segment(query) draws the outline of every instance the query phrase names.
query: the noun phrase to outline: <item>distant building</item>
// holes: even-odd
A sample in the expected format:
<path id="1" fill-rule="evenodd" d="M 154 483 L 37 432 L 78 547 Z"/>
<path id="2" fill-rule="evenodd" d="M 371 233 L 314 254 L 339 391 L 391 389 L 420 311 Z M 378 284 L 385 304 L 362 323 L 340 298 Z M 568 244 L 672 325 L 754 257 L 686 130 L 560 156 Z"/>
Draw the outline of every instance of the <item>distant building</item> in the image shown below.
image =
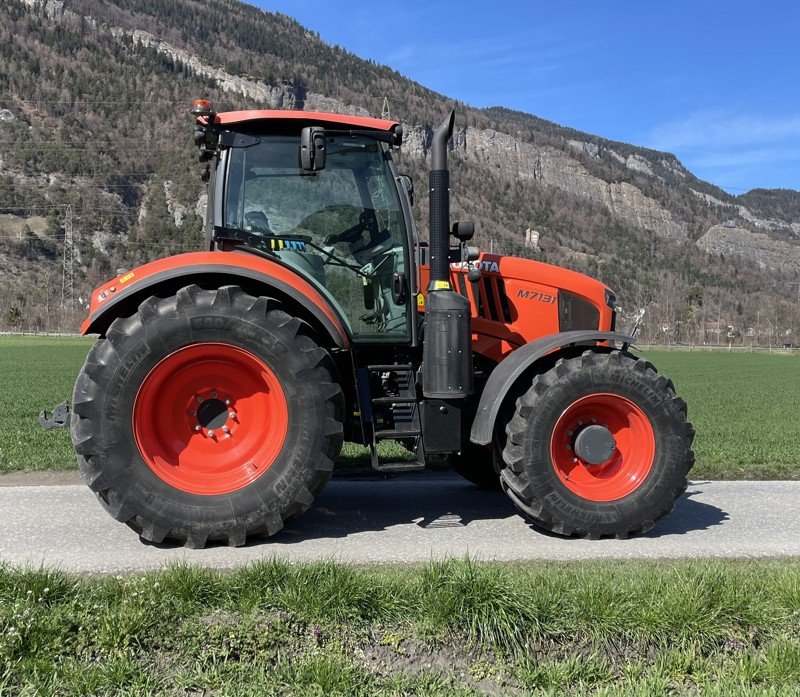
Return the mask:
<path id="1" fill-rule="evenodd" d="M 525 246 L 531 248 L 538 249 L 538 244 L 540 235 L 539 232 L 530 228 L 527 228 L 525 234 Z"/>

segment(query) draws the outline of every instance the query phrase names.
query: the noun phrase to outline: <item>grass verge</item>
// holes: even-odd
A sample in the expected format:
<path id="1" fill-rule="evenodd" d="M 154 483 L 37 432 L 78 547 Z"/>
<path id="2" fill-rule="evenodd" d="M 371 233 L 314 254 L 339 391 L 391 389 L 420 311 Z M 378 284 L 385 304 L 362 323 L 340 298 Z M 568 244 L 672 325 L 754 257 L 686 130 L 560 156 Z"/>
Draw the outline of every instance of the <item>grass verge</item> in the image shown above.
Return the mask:
<path id="1" fill-rule="evenodd" d="M 800 679 L 800 561 L 696 561 L 510 565 L 480 564 L 465 560 L 430 563 L 417 568 L 357 568 L 331 563 L 296 566 L 270 560 L 229 574 L 179 566 L 144 576 L 81 578 L 55 572 L 0 569 L 0 691 L 4 694 L 295 694 L 299 695 L 454 694 L 660 694 L 698 690 L 708 694 L 755 693 L 794 694 Z"/>

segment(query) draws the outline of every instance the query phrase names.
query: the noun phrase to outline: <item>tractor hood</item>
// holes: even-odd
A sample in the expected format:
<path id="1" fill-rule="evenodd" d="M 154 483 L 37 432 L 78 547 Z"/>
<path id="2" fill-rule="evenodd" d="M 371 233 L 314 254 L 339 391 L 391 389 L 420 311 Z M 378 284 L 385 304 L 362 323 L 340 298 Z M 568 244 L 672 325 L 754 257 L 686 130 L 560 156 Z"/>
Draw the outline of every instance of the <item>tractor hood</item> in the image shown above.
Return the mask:
<path id="1" fill-rule="evenodd" d="M 475 264 L 482 272 L 476 281 L 469 281 L 467 266 L 460 262 L 450 264 L 451 282 L 454 290 L 467 298 L 470 302 L 474 350 L 494 361 L 499 361 L 517 348 L 545 336 L 568 331 L 583 330 L 614 331 L 616 296 L 605 284 L 583 274 L 549 264 L 515 257 L 481 253 Z M 429 278 L 428 266 L 421 267 L 421 287 L 426 289 Z M 419 299 L 420 308 L 424 311 L 426 299 Z"/>
<path id="2" fill-rule="evenodd" d="M 497 274 L 505 280 L 517 280 L 524 283 L 528 279 L 534 279 L 537 285 L 545 285 L 555 290 L 567 291 L 579 295 L 594 303 L 606 305 L 606 294 L 614 296 L 613 292 L 603 283 L 591 277 L 572 270 L 533 260 L 482 253 L 477 264 L 483 274 Z"/>

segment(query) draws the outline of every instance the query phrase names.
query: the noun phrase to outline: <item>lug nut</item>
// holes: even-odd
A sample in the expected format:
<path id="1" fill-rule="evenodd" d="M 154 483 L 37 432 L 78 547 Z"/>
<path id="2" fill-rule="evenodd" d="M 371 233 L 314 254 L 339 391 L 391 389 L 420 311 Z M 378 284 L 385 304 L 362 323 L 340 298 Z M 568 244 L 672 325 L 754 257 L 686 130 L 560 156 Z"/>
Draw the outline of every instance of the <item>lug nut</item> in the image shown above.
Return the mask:
<path id="1" fill-rule="evenodd" d="M 231 400 L 226 398 L 224 402 L 226 406 L 229 406 L 231 404 Z"/>
<path id="2" fill-rule="evenodd" d="M 208 436 L 211 438 L 215 438 L 215 431 L 213 430 L 209 430 L 208 432 Z"/>
<path id="3" fill-rule="evenodd" d="M 568 451 L 572 450 L 571 449 L 571 445 L 568 444 L 565 446 Z"/>
<path id="4" fill-rule="evenodd" d="M 189 411 L 189 413 L 191 416 L 195 416 L 196 414 L 196 410 L 193 410 L 193 409 Z"/>
<path id="5" fill-rule="evenodd" d="M 577 423 L 578 426 L 583 426 L 583 421 L 580 421 L 580 419 Z"/>
<path id="6" fill-rule="evenodd" d="M 231 410 L 228 414 L 228 417 L 231 419 L 235 419 L 236 415 L 236 413 L 232 411 Z"/>
<path id="7" fill-rule="evenodd" d="M 211 393 L 211 397 L 213 398 L 217 398 L 217 393 L 216 391 L 212 391 Z"/>
<path id="8" fill-rule="evenodd" d="M 572 436 L 574 435 L 574 431 L 571 430 L 567 432 L 567 435 L 571 437 Z"/>
<path id="9" fill-rule="evenodd" d="M 201 429 L 200 423 L 194 426 L 194 431 L 199 432 Z"/>
<path id="10" fill-rule="evenodd" d="M 222 426 L 222 431 L 227 434 L 228 433 L 230 433 L 230 429 L 226 426 Z"/>
<path id="11" fill-rule="evenodd" d="M 596 424 L 596 420 L 597 419 L 593 418 L 589 421 L 591 421 L 591 424 Z"/>
<path id="12" fill-rule="evenodd" d="M 202 397 L 198 395 L 195 398 L 196 402 L 199 404 L 201 404 L 203 401 Z"/>

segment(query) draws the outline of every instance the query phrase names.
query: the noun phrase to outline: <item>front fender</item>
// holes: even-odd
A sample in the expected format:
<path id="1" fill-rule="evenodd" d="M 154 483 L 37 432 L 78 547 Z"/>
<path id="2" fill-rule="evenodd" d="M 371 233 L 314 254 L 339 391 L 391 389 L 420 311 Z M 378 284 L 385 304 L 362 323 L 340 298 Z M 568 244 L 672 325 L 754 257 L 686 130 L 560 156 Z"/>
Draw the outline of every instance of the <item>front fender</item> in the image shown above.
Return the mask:
<path id="1" fill-rule="evenodd" d="M 328 333 L 336 346 L 347 349 L 351 345 L 345 323 L 331 303 L 318 289 L 292 269 L 275 261 L 246 253 L 213 251 L 181 254 L 154 261 L 126 272 L 92 292 L 88 316 L 81 328 L 81 334 L 103 333 L 117 316 L 133 312 L 143 300 L 152 295 L 160 288 L 167 287 L 173 290 L 192 283 L 211 282 L 219 285 L 241 284 L 250 289 L 272 291 L 297 303 Z"/>
<path id="2" fill-rule="evenodd" d="M 569 347 L 581 342 L 602 342 L 611 341 L 622 344 L 623 348 L 633 342 L 633 338 L 619 333 L 594 330 L 578 330 L 549 335 L 519 347 L 497 365 L 489 376 L 479 402 L 477 413 L 471 428 L 470 441 L 482 445 L 487 445 L 491 443 L 496 420 L 506 395 L 523 373 L 538 360 L 555 351 Z"/>

